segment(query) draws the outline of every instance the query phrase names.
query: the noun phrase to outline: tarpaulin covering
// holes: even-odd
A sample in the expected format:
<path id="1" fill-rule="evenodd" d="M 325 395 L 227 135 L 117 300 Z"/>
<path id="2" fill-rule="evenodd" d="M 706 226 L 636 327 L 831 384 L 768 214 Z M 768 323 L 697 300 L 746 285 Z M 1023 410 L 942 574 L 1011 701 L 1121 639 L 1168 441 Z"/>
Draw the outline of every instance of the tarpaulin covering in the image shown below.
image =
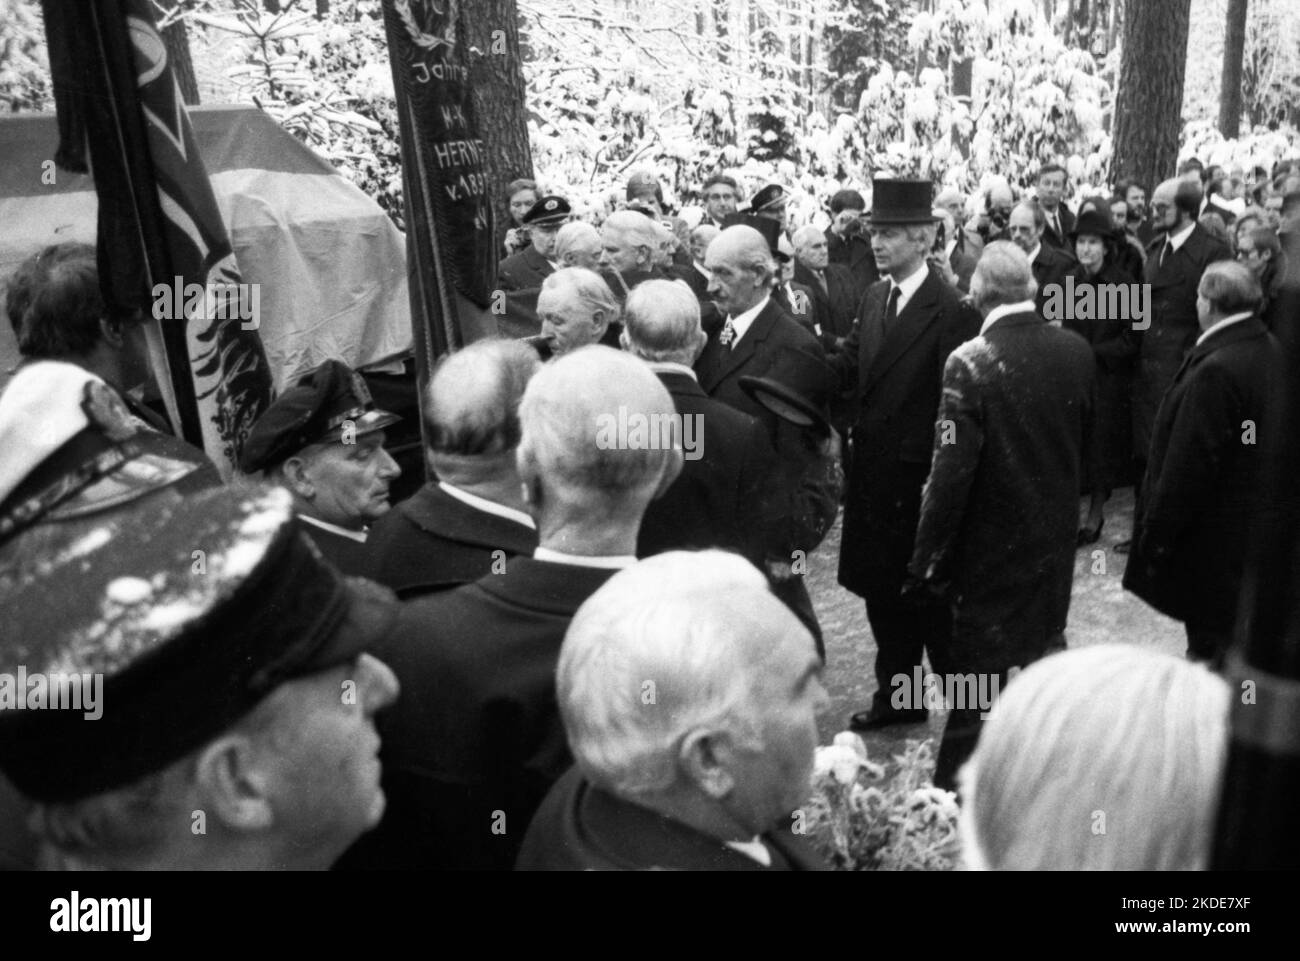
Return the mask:
<path id="1" fill-rule="evenodd" d="M 260 334 L 276 387 L 331 357 L 359 367 L 408 351 L 412 342 L 403 237 L 380 207 L 312 151 L 253 106 L 189 107 L 194 132 L 233 245 L 243 282 L 260 284 Z M 47 245 L 70 239 L 95 244 L 97 205 L 91 177 L 45 167 L 59 141 L 53 113 L 0 117 L 0 285 L 23 259 Z M 0 326 L 0 382 L 18 360 L 13 334 L 7 323 Z"/>

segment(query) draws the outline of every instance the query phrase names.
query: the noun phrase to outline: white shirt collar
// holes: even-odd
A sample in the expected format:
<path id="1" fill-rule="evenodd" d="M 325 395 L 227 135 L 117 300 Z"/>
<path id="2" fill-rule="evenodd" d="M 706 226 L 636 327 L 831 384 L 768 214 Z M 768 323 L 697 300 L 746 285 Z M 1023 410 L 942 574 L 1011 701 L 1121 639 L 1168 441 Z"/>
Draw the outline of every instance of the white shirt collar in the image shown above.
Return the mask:
<path id="1" fill-rule="evenodd" d="M 1042 249 L 1042 245 L 1040 241 L 1027 256 L 1032 266 Z"/>
<path id="2" fill-rule="evenodd" d="M 1018 303 L 1001 305 L 992 309 L 984 320 L 980 330 L 982 336 L 991 326 L 1004 317 L 1014 314 L 1026 312 L 1032 312 L 1036 310 L 1034 302 L 1029 299 Z"/>
<path id="3" fill-rule="evenodd" d="M 945 259 L 951 259 L 952 254 L 957 245 L 957 240 L 955 236 L 946 241 L 944 252 Z"/>
<path id="4" fill-rule="evenodd" d="M 359 543 L 365 543 L 368 536 L 368 530 L 364 528 L 360 530 L 349 529 L 303 514 L 298 514 L 301 520 L 321 529 L 355 541 Z"/>
<path id="5" fill-rule="evenodd" d="M 1171 234 L 1167 235 L 1168 242 L 1176 252 L 1185 242 L 1197 224 L 1193 221 L 1183 228 L 1176 234 Z"/>
<path id="6" fill-rule="evenodd" d="M 731 318 L 734 335 L 730 345 L 733 349 L 750 327 L 759 314 L 767 307 L 771 295 L 766 295 L 759 303 L 735 317 Z"/>
<path id="7" fill-rule="evenodd" d="M 693 260 L 692 265 L 705 279 L 711 280 L 711 273 L 703 267 L 701 263 Z"/>
<path id="8" fill-rule="evenodd" d="M 534 530 L 536 529 L 534 519 L 524 511 L 497 503 L 459 488 L 444 481 L 439 481 L 438 486 L 450 496 L 482 512 L 510 520 Z"/>
<path id="9" fill-rule="evenodd" d="M 698 380 L 696 373 L 691 367 L 674 362 L 658 361 L 648 362 L 651 370 L 656 373 L 669 373 L 680 374 L 689 376 L 693 380 Z"/>
<path id="10" fill-rule="evenodd" d="M 929 274 L 928 268 L 923 261 L 923 265 L 902 281 L 896 283 L 891 276 L 891 285 L 899 288 L 899 297 L 897 305 L 897 312 L 901 314 L 906 305 L 924 282 Z"/>
<path id="11" fill-rule="evenodd" d="M 537 547 L 533 555 L 534 559 L 556 563 L 600 569 L 617 570 L 623 569 L 636 563 L 637 559 L 634 555 L 619 555 L 599 556 L 577 555 L 550 549 L 543 547 Z"/>
<path id="12" fill-rule="evenodd" d="M 1248 311 L 1226 316 L 1205 330 L 1197 339 L 1196 345 L 1199 345 L 1215 333 L 1225 328 L 1230 325 L 1249 319 L 1253 316 L 1253 312 Z"/>
<path id="13" fill-rule="evenodd" d="M 755 836 L 752 841 L 725 841 L 724 845 L 752 859 L 765 867 L 771 867 L 772 861 L 771 852 L 759 836 Z"/>

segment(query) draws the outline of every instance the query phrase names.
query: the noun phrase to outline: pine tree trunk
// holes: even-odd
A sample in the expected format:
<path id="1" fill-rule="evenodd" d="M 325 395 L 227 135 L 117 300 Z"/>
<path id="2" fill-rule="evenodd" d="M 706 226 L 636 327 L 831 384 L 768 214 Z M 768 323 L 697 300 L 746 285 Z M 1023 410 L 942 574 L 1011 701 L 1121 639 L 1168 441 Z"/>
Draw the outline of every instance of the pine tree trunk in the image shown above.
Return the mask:
<path id="1" fill-rule="evenodd" d="M 519 38 L 519 18 L 516 0 L 476 0 L 471 8 L 462 7 L 470 46 L 479 52 L 470 54 L 470 75 L 485 154 L 489 188 L 498 225 L 510 223 L 506 187 L 513 179 L 534 177 L 528 132 L 525 87 Z"/>
<path id="2" fill-rule="evenodd" d="M 192 106 L 200 104 L 200 97 L 192 59 L 189 48 L 186 24 L 184 18 L 179 18 L 160 32 L 172 71 L 181 91 L 184 102 L 188 105 Z M 157 0 L 158 6 L 165 10 L 169 10 L 177 6 L 177 0 Z"/>
<path id="3" fill-rule="evenodd" d="M 1127 0 L 1123 30 L 1121 66 L 1117 89 L 1113 160 L 1110 179 L 1134 178 L 1149 189 L 1175 173 L 1185 76 L 1191 0 Z"/>
<path id="4" fill-rule="evenodd" d="M 1229 0 L 1226 19 L 1225 50 L 1220 97 L 1219 130 L 1226 139 L 1234 139 L 1238 136 L 1242 107 L 1242 79 L 1248 0 Z"/>

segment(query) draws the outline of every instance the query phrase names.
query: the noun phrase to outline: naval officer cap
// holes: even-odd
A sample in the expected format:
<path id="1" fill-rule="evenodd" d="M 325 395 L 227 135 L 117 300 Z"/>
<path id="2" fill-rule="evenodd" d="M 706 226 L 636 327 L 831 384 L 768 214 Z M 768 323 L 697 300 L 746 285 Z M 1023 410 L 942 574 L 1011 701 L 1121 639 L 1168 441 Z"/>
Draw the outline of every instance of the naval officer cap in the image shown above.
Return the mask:
<path id="1" fill-rule="evenodd" d="M 77 365 L 58 361 L 38 361 L 22 365 L 0 397 L 0 545 L 38 523 L 74 519 L 117 508 L 177 482 L 196 470 L 199 465 L 168 456 L 158 436 L 129 413 L 120 395 L 101 378 Z"/>
<path id="2" fill-rule="evenodd" d="M 162 507 L 144 502 L 129 508 L 129 524 L 85 532 L 78 541 L 27 564 L 21 575 L 0 581 L 0 609 L 6 626 L 0 636 L 0 676 L 10 679 L 10 697 L 0 699 L 0 769 L 26 797 L 47 802 L 73 801 L 123 787 L 174 763 L 221 734 L 284 682 L 350 663 L 389 631 L 397 608 L 392 593 L 367 581 L 339 576 L 300 532 L 286 491 L 256 484 L 249 489 L 214 488 Z M 15 703 L 12 678 L 43 676 L 52 691 L 57 678 L 100 675 L 96 718 L 83 711 Z"/>
<path id="3" fill-rule="evenodd" d="M 554 195 L 548 195 L 537 201 L 522 218 L 522 223 L 526 226 L 540 227 L 561 225 L 568 221 L 572 213 L 571 205 L 562 197 Z"/>
<path id="4" fill-rule="evenodd" d="M 348 430 L 354 438 L 380 430 L 400 420 L 399 415 L 376 408 L 367 386 L 361 375 L 340 361 L 330 359 L 284 391 L 262 414 L 252 428 L 242 450 L 238 467 L 247 474 L 274 468 L 310 445 L 340 440 Z"/>

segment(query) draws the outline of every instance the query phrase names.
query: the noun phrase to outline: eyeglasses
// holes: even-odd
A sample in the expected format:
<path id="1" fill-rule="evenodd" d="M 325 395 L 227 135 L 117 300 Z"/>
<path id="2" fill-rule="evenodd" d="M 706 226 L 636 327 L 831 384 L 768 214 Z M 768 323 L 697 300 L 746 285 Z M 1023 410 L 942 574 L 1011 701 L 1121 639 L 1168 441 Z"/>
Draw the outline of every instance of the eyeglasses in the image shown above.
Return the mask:
<path id="1" fill-rule="evenodd" d="M 1161 213 L 1171 208 L 1174 204 L 1163 202 L 1155 202 L 1151 204 L 1152 212 Z"/>

